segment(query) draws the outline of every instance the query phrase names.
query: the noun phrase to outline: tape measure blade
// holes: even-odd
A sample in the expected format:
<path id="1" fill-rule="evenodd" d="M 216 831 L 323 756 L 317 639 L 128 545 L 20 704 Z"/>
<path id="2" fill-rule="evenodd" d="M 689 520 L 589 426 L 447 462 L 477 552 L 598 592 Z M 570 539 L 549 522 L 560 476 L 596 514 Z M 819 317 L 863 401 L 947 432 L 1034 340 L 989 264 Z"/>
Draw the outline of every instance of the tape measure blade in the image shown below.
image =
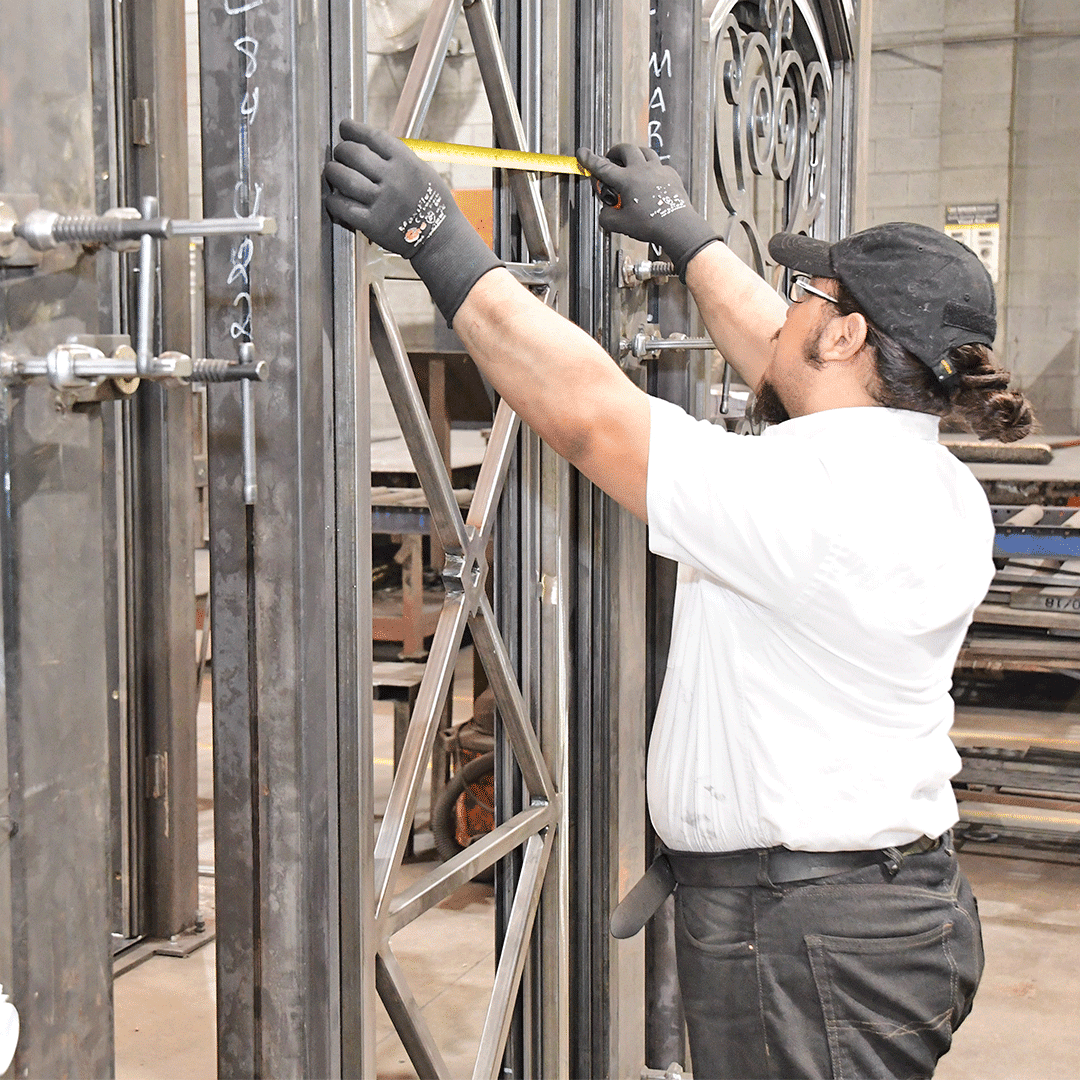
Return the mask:
<path id="1" fill-rule="evenodd" d="M 495 148 L 407 139 L 404 143 L 423 160 L 433 162 L 476 165 L 485 167 L 586 176 L 590 174 L 573 157 L 508 150 Z"/>

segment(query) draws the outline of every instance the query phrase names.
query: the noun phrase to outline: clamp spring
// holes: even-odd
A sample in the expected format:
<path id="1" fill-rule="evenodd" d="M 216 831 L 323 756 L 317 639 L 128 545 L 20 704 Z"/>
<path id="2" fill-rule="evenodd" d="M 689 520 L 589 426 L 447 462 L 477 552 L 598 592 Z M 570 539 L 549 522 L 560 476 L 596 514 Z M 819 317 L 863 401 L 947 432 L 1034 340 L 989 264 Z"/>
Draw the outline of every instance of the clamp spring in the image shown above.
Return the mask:
<path id="1" fill-rule="evenodd" d="M 246 380 L 265 381 L 269 372 L 269 363 L 265 360 L 240 363 L 218 358 L 201 358 L 192 361 L 191 382 L 216 383 Z"/>

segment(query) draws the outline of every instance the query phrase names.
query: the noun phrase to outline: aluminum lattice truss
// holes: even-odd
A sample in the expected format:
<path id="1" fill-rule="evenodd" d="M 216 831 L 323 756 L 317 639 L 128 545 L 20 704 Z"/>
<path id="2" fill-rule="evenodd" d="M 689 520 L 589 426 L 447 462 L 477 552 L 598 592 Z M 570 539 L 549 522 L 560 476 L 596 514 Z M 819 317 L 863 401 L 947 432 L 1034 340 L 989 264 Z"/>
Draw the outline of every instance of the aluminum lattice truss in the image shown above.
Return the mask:
<path id="1" fill-rule="evenodd" d="M 485 590 L 489 569 L 486 556 L 501 493 L 517 439 L 519 419 L 504 401 L 499 404 L 471 504 L 464 521 L 382 282 L 370 284 L 370 340 L 431 511 L 434 528 L 445 553 L 445 598 L 374 851 L 377 990 L 420 1077 L 450 1075 L 391 947 L 391 936 L 516 848 L 523 848 L 521 870 L 507 922 L 473 1077 L 498 1076 L 560 813 L 560 801 Z M 405 846 L 466 625 L 489 678 L 502 722 L 528 793 L 526 807 L 402 893 L 394 892 Z M 529 150 L 490 0 L 436 0 L 429 12 L 390 129 L 401 138 L 415 137 L 425 118 L 457 18 L 464 8 L 491 110 L 496 141 L 503 148 Z M 510 183 L 532 259 L 550 262 L 554 256 L 551 232 L 535 174 L 512 173 Z M 537 268 L 521 269 L 521 275 L 535 278 Z"/>

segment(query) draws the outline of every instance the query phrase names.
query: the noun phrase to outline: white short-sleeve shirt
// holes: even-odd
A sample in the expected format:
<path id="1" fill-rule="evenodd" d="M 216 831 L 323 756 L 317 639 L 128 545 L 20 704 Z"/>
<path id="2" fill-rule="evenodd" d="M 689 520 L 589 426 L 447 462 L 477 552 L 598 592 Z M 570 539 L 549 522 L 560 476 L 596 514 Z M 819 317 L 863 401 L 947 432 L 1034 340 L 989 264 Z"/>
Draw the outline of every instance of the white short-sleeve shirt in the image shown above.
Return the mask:
<path id="1" fill-rule="evenodd" d="M 653 824 L 663 842 L 676 851 L 728 851 L 781 845 L 800 850 L 877 849 L 943 833 L 958 819 L 950 781 L 961 765 L 948 733 L 953 719 L 951 673 L 968 625 L 992 578 L 993 523 L 986 497 L 969 470 L 938 443 L 937 417 L 877 407 L 835 409 L 792 419 L 753 439 L 736 435 L 652 398 L 647 497 L 650 549 L 680 563 L 670 653 L 649 752 L 648 797 Z"/>

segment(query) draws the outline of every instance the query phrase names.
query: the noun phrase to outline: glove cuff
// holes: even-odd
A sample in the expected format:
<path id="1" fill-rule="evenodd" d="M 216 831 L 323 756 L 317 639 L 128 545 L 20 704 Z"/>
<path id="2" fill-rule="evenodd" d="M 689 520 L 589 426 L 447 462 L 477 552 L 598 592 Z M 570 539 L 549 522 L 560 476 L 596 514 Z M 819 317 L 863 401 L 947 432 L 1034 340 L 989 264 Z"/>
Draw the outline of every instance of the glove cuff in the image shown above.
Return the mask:
<path id="1" fill-rule="evenodd" d="M 671 259 L 681 282 L 685 285 L 685 276 L 688 263 L 697 253 L 714 241 L 719 241 L 720 237 L 708 222 L 695 212 L 692 217 L 687 217 L 682 223 L 678 234 L 666 239 L 663 248 Z"/>
<path id="2" fill-rule="evenodd" d="M 471 289 L 481 277 L 491 270 L 504 265 L 459 212 L 445 221 L 412 258 L 412 265 L 427 288 L 434 302 L 451 328 L 454 316 Z"/>
<path id="3" fill-rule="evenodd" d="M 686 273 L 688 265 L 692 258 L 707 246 L 714 242 L 723 242 L 720 237 L 713 233 L 711 235 L 703 237 L 700 242 L 691 250 L 687 251 L 675 265 L 679 279 L 685 286 L 686 282 Z"/>

